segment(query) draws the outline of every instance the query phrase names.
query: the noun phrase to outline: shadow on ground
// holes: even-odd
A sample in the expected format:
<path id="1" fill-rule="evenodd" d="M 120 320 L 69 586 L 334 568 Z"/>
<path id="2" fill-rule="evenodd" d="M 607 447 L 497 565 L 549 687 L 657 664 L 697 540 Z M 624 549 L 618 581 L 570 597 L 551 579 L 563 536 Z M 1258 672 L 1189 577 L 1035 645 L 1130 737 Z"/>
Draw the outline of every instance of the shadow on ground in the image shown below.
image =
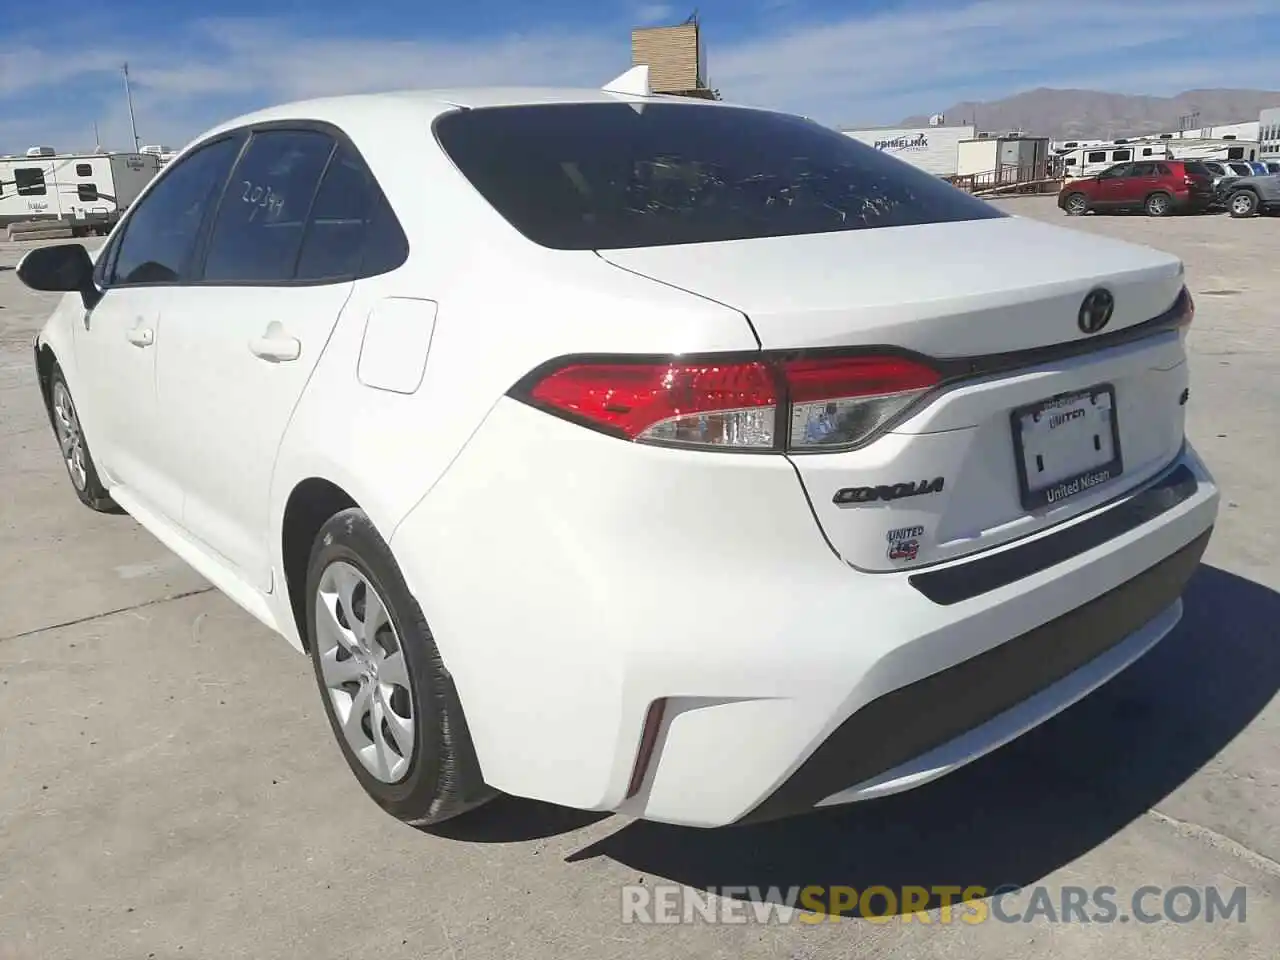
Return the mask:
<path id="1" fill-rule="evenodd" d="M 1183 623 L 1149 654 L 1102 689 L 1032 733 L 947 778 L 906 794 L 770 824 L 706 831 L 636 821 L 571 856 L 573 861 L 606 856 L 639 872 L 700 888 L 826 886 L 984 886 L 1029 885 L 1107 840 L 1184 783 L 1245 728 L 1280 689 L 1280 646 L 1271 639 L 1280 616 L 1280 593 L 1213 567 L 1203 565 L 1187 591 Z M 599 816 L 506 799 L 483 821 L 455 835 L 460 839 L 528 839 L 582 826 Z"/>

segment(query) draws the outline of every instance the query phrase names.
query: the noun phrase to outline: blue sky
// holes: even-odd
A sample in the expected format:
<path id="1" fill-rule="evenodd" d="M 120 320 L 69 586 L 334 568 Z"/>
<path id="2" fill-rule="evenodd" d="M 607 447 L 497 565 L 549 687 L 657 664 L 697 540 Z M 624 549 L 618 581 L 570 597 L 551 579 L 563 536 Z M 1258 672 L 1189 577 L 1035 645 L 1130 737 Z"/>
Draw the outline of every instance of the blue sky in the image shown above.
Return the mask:
<path id="1" fill-rule="evenodd" d="M 212 124 L 257 107 L 311 96 L 409 87 L 499 84 L 600 84 L 630 66 L 629 29 L 639 24 L 680 22 L 692 11 L 695 0 L 674 4 L 633 0 L 470 0 L 466 3 L 417 0 L 227 0 L 203 5 L 160 0 L 79 0 L 68 17 L 13 23 L 13 12 L 0 12 L 0 154 L 43 143 L 65 150 L 91 146 L 95 120 L 105 146 L 123 149 L 131 140 L 118 65 L 129 61 L 142 142 L 179 146 Z M 959 100 L 995 98 L 1035 87 L 1079 88 L 1162 95 L 1199 87 L 1280 88 L 1280 2 L 1273 0 L 700 0 L 710 82 L 729 99 L 801 112 L 832 125 L 885 124 L 942 109 Z"/>

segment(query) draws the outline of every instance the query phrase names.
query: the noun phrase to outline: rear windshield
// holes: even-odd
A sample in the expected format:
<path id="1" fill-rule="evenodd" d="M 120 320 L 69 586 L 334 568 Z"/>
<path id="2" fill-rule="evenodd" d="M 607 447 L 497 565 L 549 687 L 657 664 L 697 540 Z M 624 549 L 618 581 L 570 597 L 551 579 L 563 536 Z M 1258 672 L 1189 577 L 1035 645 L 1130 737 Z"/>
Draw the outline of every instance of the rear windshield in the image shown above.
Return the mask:
<path id="1" fill-rule="evenodd" d="M 751 109 L 663 103 L 632 104 L 618 102 L 487 108 L 450 113 L 435 121 L 436 138 L 461 171 L 496 210 L 531 241 L 555 249 L 613 249 L 682 244 L 996 218 L 1005 214 L 935 177 L 835 131 L 802 118 Z"/>
<path id="2" fill-rule="evenodd" d="M 1213 175 L 1207 166 L 1201 163 L 1193 161 L 1189 161 L 1184 163 L 1185 170 L 1188 175 L 1211 177 Z"/>

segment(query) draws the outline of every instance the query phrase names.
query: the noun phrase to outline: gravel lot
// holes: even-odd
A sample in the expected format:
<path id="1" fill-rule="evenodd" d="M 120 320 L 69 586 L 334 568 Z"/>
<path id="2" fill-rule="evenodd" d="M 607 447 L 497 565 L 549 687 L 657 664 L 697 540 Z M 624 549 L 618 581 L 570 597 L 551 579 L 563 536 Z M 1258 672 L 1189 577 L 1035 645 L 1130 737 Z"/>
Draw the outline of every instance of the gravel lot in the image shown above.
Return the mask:
<path id="1" fill-rule="evenodd" d="M 594 816 L 506 799 L 448 837 L 399 826 L 364 798 L 330 738 L 307 662 L 221 596 L 128 518 L 93 515 L 78 504 L 67 481 L 35 389 L 29 343 L 52 301 L 22 289 L 11 271 L 25 247 L 0 242 L 0 958 L 548 957 L 903 958 L 1195 957 L 1264 960 L 1280 941 L 1280 593 L 1280 516 L 1275 505 L 1280 437 L 1280 219 L 1093 217 L 1067 221 L 1047 198 L 1004 202 L 1009 211 L 1161 247 L 1184 257 L 1199 310 L 1193 333 L 1190 434 L 1225 489 L 1221 519 L 1177 632 L 1116 681 L 1030 736 L 948 779 L 901 797 L 757 828 L 703 832 Z M 1077 923 L 935 922 L 639 925 L 622 923 L 622 885 L 693 887 L 823 885 L 1046 885 L 1056 903 L 1061 886 L 1114 886 L 1121 909 L 1143 885 L 1247 888 L 1246 922 Z"/>

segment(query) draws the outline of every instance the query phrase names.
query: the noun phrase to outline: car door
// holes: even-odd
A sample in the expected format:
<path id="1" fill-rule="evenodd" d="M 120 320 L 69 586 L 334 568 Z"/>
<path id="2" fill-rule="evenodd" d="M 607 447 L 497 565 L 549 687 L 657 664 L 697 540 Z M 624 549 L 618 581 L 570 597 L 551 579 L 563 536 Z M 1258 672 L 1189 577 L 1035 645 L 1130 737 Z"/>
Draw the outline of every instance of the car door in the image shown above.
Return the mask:
<path id="1" fill-rule="evenodd" d="M 1099 175 L 1098 182 L 1097 199 L 1094 206 L 1101 208 L 1114 209 L 1123 206 L 1126 186 L 1125 179 L 1132 164 L 1120 164 L 1110 168 Z"/>
<path id="2" fill-rule="evenodd" d="M 1124 205 L 1128 207 L 1137 207 L 1143 205 L 1150 194 L 1168 186 L 1160 181 L 1157 163 L 1152 161 L 1141 161 L 1133 163 L 1125 178 L 1125 185 L 1123 189 Z"/>
<path id="3" fill-rule="evenodd" d="M 272 589 L 267 535 L 270 481 L 279 445 L 290 418 L 351 291 L 355 272 L 316 254 L 325 216 L 356 201 L 344 163 L 354 153 L 323 129 L 275 128 L 254 131 L 231 176 L 209 232 L 199 281 L 183 289 L 166 314 L 165 339 L 158 356 L 158 399 L 166 414 L 166 448 L 185 488 L 183 526 L 221 557 L 242 579 L 266 593 Z"/>
<path id="4" fill-rule="evenodd" d="M 82 385 L 78 402 L 87 417 L 95 461 L 111 482 L 124 488 L 145 505 L 177 523 L 182 515 L 182 486 L 165 467 L 156 390 L 156 361 L 165 307 L 173 293 L 189 276 L 201 225 L 232 166 L 241 143 L 234 138 L 222 138 L 177 161 L 157 179 L 135 205 L 97 262 L 94 275 L 104 294 L 93 309 L 85 311 L 74 332 L 77 368 Z"/>

